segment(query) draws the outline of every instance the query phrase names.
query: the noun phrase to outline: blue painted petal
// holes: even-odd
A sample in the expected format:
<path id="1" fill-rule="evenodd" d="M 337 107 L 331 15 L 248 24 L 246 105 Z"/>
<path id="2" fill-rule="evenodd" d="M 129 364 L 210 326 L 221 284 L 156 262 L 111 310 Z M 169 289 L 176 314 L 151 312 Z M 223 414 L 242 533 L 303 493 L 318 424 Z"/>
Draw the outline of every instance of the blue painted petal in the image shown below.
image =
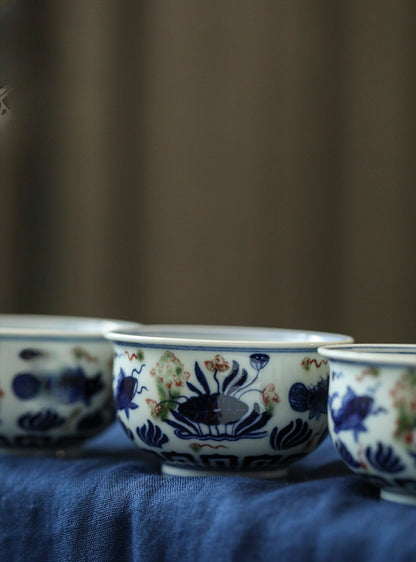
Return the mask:
<path id="1" fill-rule="evenodd" d="M 239 370 L 239 364 L 235 361 L 233 360 L 232 366 L 231 373 L 225 377 L 222 387 L 222 391 L 225 393 L 226 390 L 229 385 L 232 381 L 237 375 Z"/>
<path id="2" fill-rule="evenodd" d="M 369 445 L 365 451 L 367 459 L 371 466 L 377 470 L 393 474 L 403 471 L 405 467 L 401 460 L 394 452 L 393 448 L 378 441 L 375 453 Z"/>
<path id="3" fill-rule="evenodd" d="M 210 389 L 205 376 L 201 369 L 200 368 L 197 362 L 195 362 L 195 374 L 197 378 L 197 379 L 205 391 L 208 396 L 210 393 Z"/>

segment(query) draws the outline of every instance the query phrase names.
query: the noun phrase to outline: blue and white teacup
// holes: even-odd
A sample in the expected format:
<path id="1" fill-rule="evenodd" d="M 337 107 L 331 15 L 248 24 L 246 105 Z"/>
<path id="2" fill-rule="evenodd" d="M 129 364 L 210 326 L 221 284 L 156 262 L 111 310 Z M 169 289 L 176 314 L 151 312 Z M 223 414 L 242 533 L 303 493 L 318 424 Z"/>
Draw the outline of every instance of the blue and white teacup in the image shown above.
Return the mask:
<path id="1" fill-rule="evenodd" d="M 322 356 L 328 358 L 330 365 L 330 376 L 328 406 L 328 424 L 331 438 L 343 461 L 355 473 L 380 488 L 381 499 L 416 505 L 416 345 L 406 345 L 356 344 L 354 345 L 332 345 L 318 349 Z"/>
<path id="2" fill-rule="evenodd" d="M 5 314 L 0 316 L 0 450 L 8 452 L 55 453 L 66 454 L 78 448 L 84 440 L 98 434 L 114 420 L 114 411 L 112 391 L 112 368 L 113 358 L 112 347 L 104 337 L 104 332 L 112 329 L 138 327 L 136 323 L 119 321 L 58 316 Z"/>
<path id="3" fill-rule="evenodd" d="M 115 354 L 113 386 L 117 416 L 127 434 L 140 449 L 152 453 L 162 460 L 162 473 L 169 475 L 243 474 L 264 477 L 275 477 L 285 474 L 287 465 L 311 452 L 321 443 L 327 432 L 327 396 L 329 369 L 326 360 L 318 354 L 317 347 L 325 343 L 353 341 L 348 336 L 293 330 L 207 326 L 142 326 L 136 330 L 120 330 L 106 335 L 113 342 Z"/>

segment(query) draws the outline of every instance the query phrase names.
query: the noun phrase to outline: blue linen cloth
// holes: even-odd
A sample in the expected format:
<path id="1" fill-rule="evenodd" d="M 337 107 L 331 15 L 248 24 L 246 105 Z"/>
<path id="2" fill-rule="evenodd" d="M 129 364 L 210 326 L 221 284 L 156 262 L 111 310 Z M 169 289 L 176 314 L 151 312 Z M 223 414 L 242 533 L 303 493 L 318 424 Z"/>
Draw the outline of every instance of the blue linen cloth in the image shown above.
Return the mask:
<path id="1" fill-rule="evenodd" d="M 416 557 L 416 508 L 379 500 L 377 489 L 360 481 L 345 468 L 328 438 L 312 455 L 293 465 L 287 478 L 271 481 L 241 477 L 161 477 L 156 462 L 144 458 L 116 423 L 102 435 L 86 444 L 84 456 L 73 459 L 18 457 L 6 454 L 0 457 L 0 560 L 29 562 L 130 561 L 158 562 L 163 561 L 315 561 L 414 561 Z"/>

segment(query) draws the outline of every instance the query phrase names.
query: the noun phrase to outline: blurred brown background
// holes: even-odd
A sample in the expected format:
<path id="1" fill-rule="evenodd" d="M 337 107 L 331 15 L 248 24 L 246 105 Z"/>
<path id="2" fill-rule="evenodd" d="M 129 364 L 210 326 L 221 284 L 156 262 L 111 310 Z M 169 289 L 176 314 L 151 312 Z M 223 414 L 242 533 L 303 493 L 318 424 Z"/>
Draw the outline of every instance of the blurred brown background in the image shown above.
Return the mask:
<path id="1" fill-rule="evenodd" d="M 0 131 L 1 192 L 0 197 L 0 309 L 6 312 L 38 312 L 118 317 L 146 322 L 256 325 L 343 331 L 361 341 L 416 341 L 415 246 L 416 223 L 415 110 L 416 3 L 412 1 L 251 1 L 247 0 L 147 2 L 105 0 L 29 1 L 2 5 L 2 80 L 12 85 L 13 117 Z"/>

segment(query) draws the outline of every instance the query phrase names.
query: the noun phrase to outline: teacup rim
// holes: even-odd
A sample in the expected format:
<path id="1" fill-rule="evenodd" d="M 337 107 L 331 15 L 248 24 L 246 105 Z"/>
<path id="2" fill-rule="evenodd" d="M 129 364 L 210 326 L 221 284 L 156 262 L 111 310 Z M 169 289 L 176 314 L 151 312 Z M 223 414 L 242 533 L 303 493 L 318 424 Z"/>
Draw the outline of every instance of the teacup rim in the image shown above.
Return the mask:
<path id="1" fill-rule="evenodd" d="M 355 340 L 349 335 L 330 332 L 255 326 L 243 326 L 199 324 L 143 324 L 132 330 L 112 330 L 104 334 L 106 338 L 116 343 L 135 344 L 160 347 L 201 348 L 216 348 L 220 349 L 231 348 L 292 349 L 317 349 L 317 347 L 326 343 L 351 343 Z M 307 337 L 290 340 L 286 339 L 269 339 L 259 337 L 272 334 L 277 335 L 283 333 L 294 336 L 303 334 L 309 336 L 309 342 Z M 246 337 L 250 331 L 258 337 Z M 193 332 L 195 337 L 184 334 Z"/>
<path id="2" fill-rule="evenodd" d="M 386 343 L 345 343 L 343 344 L 335 344 L 325 345 L 318 348 L 319 353 L 330 360 L 346 363 L 351 363 L 381 365 L 395 365 L 416 366 L 416 344 Z"/>
<path id="3" fill-rule="evenodd" d="M 119 329 L 129 329 L 138 328 L 140 324 L 133 321 L 87 316 L 50 314 L 2 313 L 0 316 L 0 339 L 15 339 L 32 337 L 34 338 L 63 339 L 70 338 L 95 339 L 99 338 L 105 341 L 104 334 L 110 330 Z"/>

